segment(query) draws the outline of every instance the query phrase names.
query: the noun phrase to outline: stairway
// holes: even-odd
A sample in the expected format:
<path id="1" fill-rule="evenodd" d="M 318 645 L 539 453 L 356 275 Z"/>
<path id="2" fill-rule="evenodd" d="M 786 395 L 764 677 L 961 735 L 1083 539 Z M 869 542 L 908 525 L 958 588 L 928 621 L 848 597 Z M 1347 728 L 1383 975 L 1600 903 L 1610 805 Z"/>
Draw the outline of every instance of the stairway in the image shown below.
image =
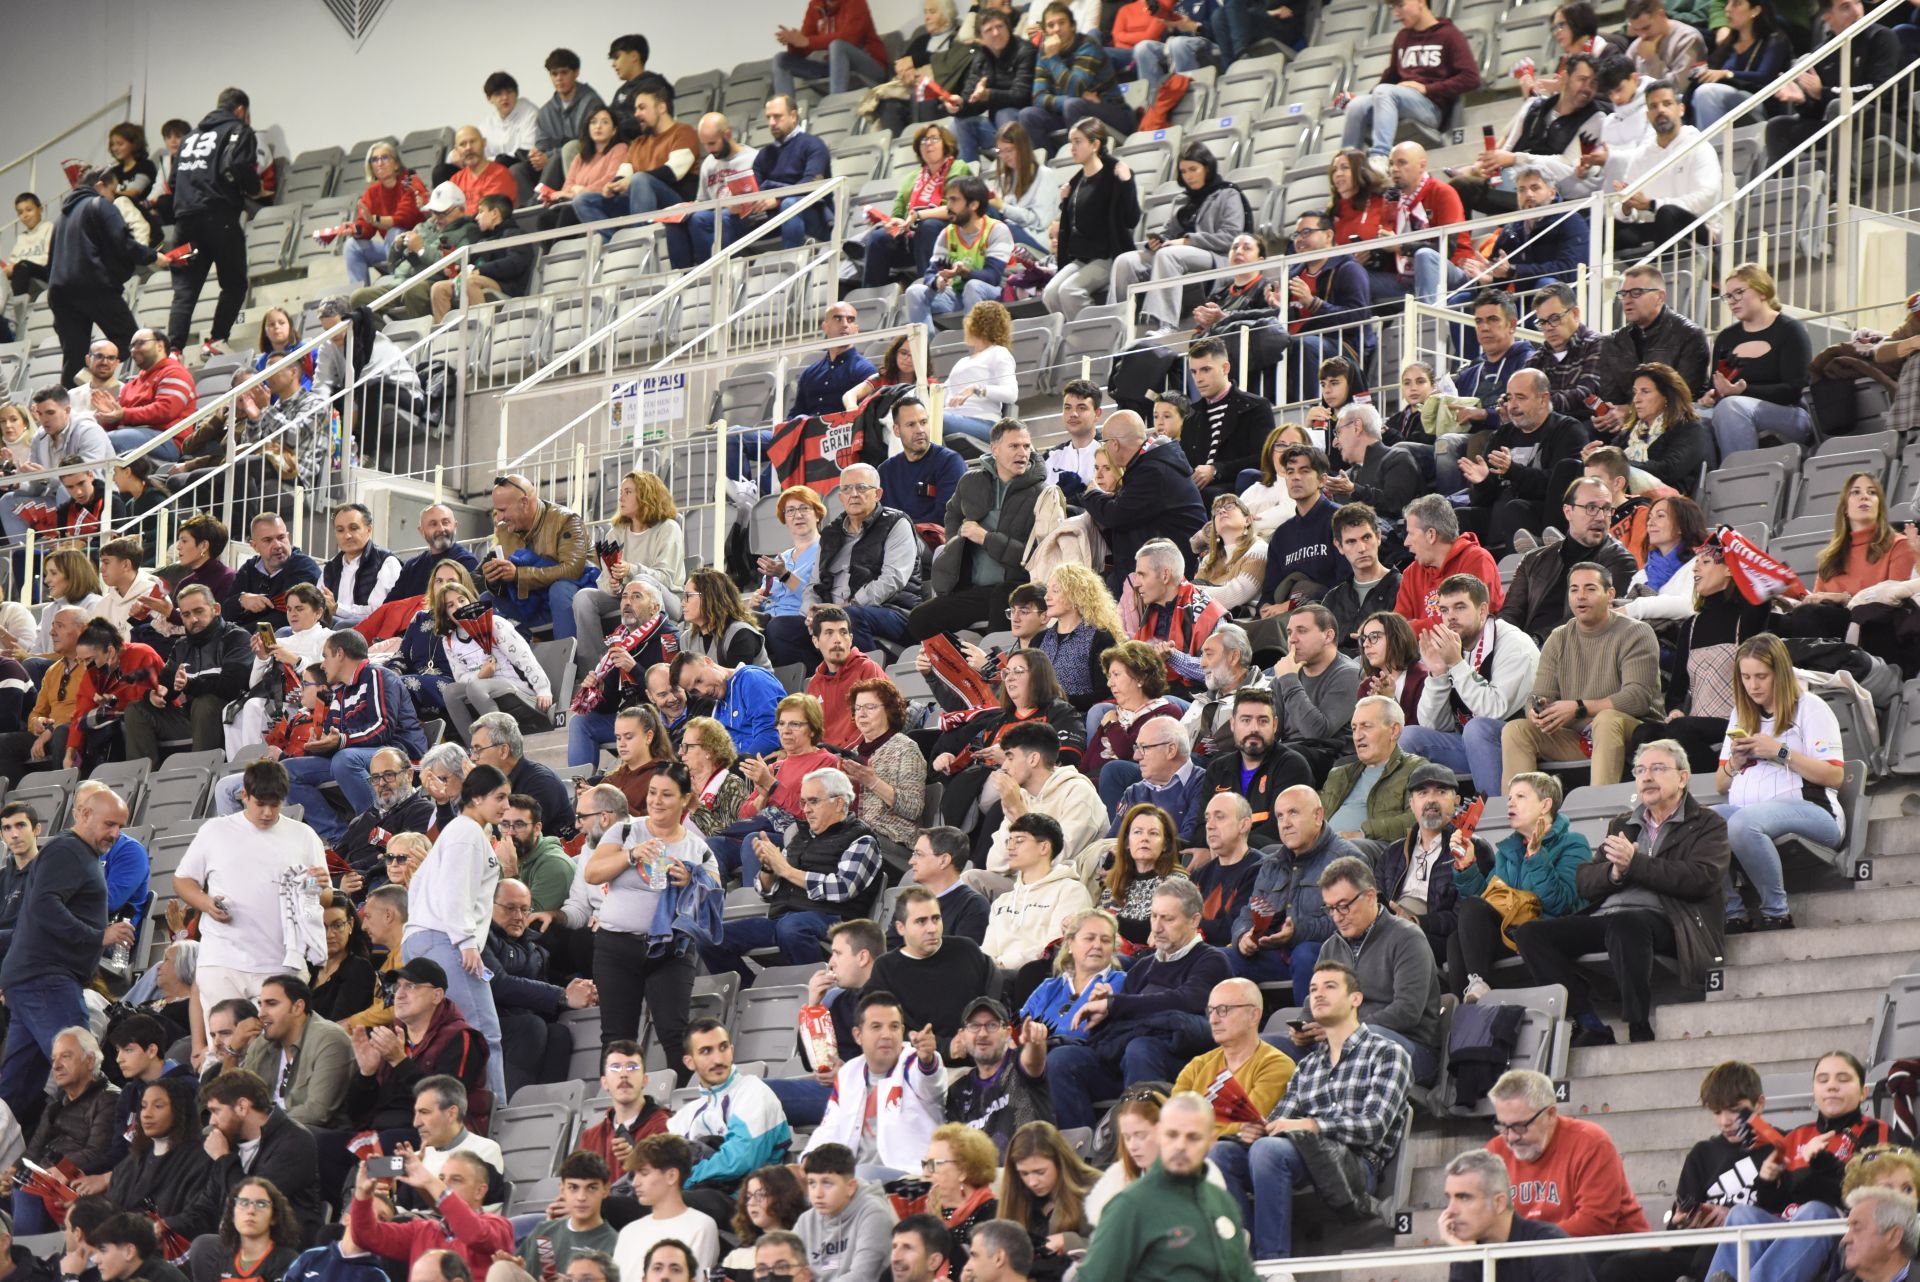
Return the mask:
<path id="1" fill-rule="evenodd" d="M 1920 970 L 1920 951 L 1898 927 L 1920 918 L 1920 818 L 1903 815 L 1904 787 L 1870 797 L 1872 879 L 1849 884 L 1832 871 L 1788 864 L 1788 884 L 1797 930 L 1730 938 L 1721 989 L 1701 1001 L 1662 1000 L 1655 1013 L 1656 1042 L 1573 1050 L 1570 1075 L 1571 1101 L 1561 1112 L 1599 1122 L 1610 1132 L 1651 1226 L 1660 1227 L 1688 1149 L 1711 1132 L 1711 1121 L 1696 1103 L 1698 1080 L 1709 1067 L 1729 1059 L 1744 1059 L 1766 1076 L 1810 1074 L 1817 1055 L 1838 1048 L 1866 1058 L 1870 1029 L 1885 986 L 1898 975 Z M 1398 1240 L 1403 1247 L 1439 1246 L 1438 1216 L 1444 1201 L 1442 1171 L 1449 1158 L 1490 1139 L 1490 1123 L 1479 1119 L 1438 1122 L 1421 1115 L 1413 1131 L 1413 1233 Z M 1301 1277 L 1443 1282 L 1444 1268 L 1424 1266 L 1393 1270 L 1358 1270 Z"/>

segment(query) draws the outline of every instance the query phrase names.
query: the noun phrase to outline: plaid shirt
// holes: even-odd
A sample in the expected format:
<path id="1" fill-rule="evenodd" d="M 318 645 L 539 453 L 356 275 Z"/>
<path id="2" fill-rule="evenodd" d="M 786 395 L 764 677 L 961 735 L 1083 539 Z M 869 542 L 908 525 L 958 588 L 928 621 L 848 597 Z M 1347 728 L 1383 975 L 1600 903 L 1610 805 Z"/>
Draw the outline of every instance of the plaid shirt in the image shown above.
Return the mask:
<path id="1" fill-rule="evenodd" d="M 1587 398 L 1598 393 L 1599 381 L 1599 363 L 1604 337 L 1583 324 L 1576 329 L 1564 359 L 1556 359 L 1544 343 L 1537 347 L 1526 367 L 1546 373 L 1551 389 L 1550 398 L 1553 411 L 1573 417 L 1584 423 L 1591 421 L 1593 412 L 1587 404 Z"/>
<path id="2" fill-rule="evenodd" d="M 1325 1042 L 1318 1043 L 1298 1061 L 1297 1069 L 1271 1119 L 1311 1118 L 1319 1124 L 1321 1134 L 1350 1147 L 1377 1173 L 1401 1144 L 1411 1072 L 1410 1056 L 1403 1048 L 1361 1023 L 1345 1043 L 1339 1064 L 1333 1063 Z"/>
<path id="3" fill-rule="evenodd" d="M 859 895 L 872 884 L 881 866 L 880 848 L 870 835 L 853 840 L 842 853 L 839 864 L 834 872 L 827 874 L 809 872 L 804 874 L 806 895 L 809 899 L 831 903 L 843 903 Z M 775 879 L 772 887 L 760 891 L 764 898 L 771 898 L 783 883 Z M 804 830 L 796 824 L 787 834 L 782 843 L 783 847 Z"/>

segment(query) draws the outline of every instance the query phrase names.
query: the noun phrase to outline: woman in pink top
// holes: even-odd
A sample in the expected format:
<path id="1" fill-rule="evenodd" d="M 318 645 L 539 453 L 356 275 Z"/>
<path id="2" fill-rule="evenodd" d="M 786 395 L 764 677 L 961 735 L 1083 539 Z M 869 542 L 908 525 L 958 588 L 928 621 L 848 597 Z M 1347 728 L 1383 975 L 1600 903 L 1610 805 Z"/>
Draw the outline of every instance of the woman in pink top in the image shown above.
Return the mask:
<path id="1" fill-rule="evenodd" d="M 557 193 L 552 207 L 540 216 L 539 223 L 543 230 L 575 224 L 579 221 L 571 203 L 577 196 L 590 193 L 601 193 L 616 176 L 627 155 L 628 147 L 618 139 L 618 124 L 610 109 L 603 107 L 594 110 L 586 120 L 578 151 L 567 168 L 561 190 Z"/>
<path id="2" fill-rule="evenodd" d="M 1903 537 L 1889 522 L 1884 488 L 1876 475 L 1863 471 L 1849 476 L 1836 510 L 1833 537 L 1817 561 L 1814 588 L 1792 609 L 1779 631 L 1791 637 L 1845 638 L 1850 623 L 1860 623 L 1859 644 L 1863 649 L 1900 667 L 1911 677 L 1920 661 L 1906 656 L 1896 634 L 1898 622 L 1911 608 L 1907 603 L 1920 586 L 1913 578 L 1916 538 Z M 1861 591 L 1884 584 L 1873 603 L 1850 604 Z"/>
<path id="3" fill-rule="evenodd" d="M 839 768 L 840 756 L 819 746 L 824 732 L 824 712 L 817 697 L 797 692 L 782 699 L 776 709 L 776 730 L 781 746 L 777 754 L 742 758 L 737 768 L 753 790 L 739 809 L 740 822 L 712 843 L 716 848 L 730 838 L 737 840 L 742 829 L 783 835 L 805 817 L 801 805 L 801 785 L 808 774 L 821 768 Z M 750 841 L 741 844 L 742 884 L 752 884 L 758 875 L 758 864 Z"/>

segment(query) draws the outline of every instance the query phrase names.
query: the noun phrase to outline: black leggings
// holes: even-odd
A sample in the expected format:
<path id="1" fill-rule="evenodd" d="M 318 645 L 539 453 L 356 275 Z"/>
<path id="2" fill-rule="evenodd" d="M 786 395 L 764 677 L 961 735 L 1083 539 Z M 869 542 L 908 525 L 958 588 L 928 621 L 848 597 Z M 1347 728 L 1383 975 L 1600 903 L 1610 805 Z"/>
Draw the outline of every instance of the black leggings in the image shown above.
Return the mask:
<path id="1" fill-rule="evenodd" d="M 1501 936 L 1502 920 L 1498 912 L 1484 899 L 1478 896 L 1461 896 L 1458 905 L 1455 928 L 1447 943 L 1447 987 L 1454 996 L 1460 996 L 1471 974 L 1490 980 L 1494 963 L 1514 955 Z"/>
<path id="2" fill-rule="evenodd" d="M 651 956 L 647 937 L 603 928 L 595 933 L 593 977 L 600 996 L 602 1048 L 617 1040 L 637 1040 L 643 1008 L 651 1014 L 655 1039 L 665 1050 L 668 1061 L 674 1068 L 678 1085 L 685 1085 L 689 1076 L 681 1055 L 695 978 L 695 951 L 690 947 Z M 676 936 L 675 945 L 685 942 L 684 937 Z"/>
<path id="3" fill-rule="evenodd" d="M 183 264 L 173 269 L 174 291 L 169 323 L 169 345 L 178 352 L 185 349 L 195 307 L 210 271 L 217 270 L 219 277 L 219 297 L 207 338 L 215 342 L 227 342 L 249 288 L 246 237 L 234 214 L 196 214 L 180 218 L 179 243 L 193 245 L 196 253 Z"/>

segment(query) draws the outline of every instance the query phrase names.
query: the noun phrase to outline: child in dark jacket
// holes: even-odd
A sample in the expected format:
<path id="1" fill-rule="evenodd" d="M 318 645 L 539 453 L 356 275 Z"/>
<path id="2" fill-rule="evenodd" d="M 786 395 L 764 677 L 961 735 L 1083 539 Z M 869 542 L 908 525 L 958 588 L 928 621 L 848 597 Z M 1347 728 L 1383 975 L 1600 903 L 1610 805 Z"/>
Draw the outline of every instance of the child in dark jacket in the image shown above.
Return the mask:
<path id="1" fill-rule="evenodd" d="M 469 306 L 484 305 L 490 292 L 512 298 L 524 297 L 529 291 L 535 258 L 534 248 L 529 244 L 488 250 L 487 245 L 519 236 L 521 231 L 512 223 L 512 201 L 504 195 L 482 196 L 474 217 L 480 233 L 473 242 L 466 282 L 466 299 Z M 432 315 L 437 325 L 454 307 L 456 280 L 437 281 L 431 288 Z"/>

